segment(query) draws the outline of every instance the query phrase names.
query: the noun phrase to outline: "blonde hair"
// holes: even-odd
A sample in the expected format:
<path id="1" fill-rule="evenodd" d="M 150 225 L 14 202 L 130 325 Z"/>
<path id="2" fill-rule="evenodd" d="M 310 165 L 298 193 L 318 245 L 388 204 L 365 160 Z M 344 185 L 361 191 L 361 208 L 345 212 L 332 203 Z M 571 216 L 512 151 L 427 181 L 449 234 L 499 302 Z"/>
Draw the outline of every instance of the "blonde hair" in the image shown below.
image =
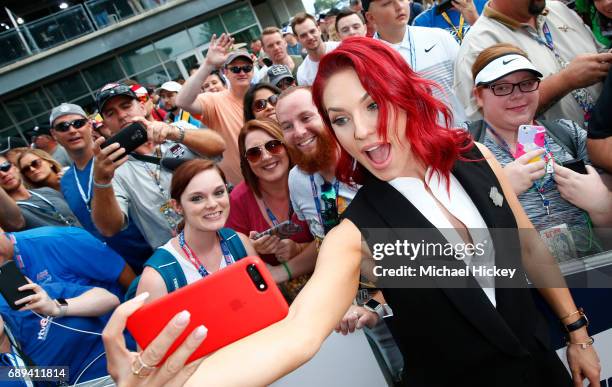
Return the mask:
<path id="1" fill-rule="evenodd" d="M 21 169 L 21 160 L 25 155 L 32 154 L 46 161 L 51 165 L 51 170 L 56 174 L 60 174 L 62 167 L 50 154 L 43 150 L 39 149 L 27 149 L 20 154 L 17 160 L 17 168 Z M 22 178 L 26 186 L 33 188 L 45 187 L 46 186 L 44 182 L 34 182 L 29 179 L 25 174 L 22 174 Z"/>

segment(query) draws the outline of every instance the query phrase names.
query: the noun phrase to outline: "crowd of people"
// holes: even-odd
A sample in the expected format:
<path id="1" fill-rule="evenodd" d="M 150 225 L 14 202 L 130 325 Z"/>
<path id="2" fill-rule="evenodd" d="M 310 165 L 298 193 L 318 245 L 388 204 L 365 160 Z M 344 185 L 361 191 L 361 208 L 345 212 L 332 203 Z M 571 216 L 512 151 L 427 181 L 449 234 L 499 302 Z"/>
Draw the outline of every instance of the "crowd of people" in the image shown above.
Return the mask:
<path id="1" fill-rule="evenodd" d="M 584 310 L 575 305 L 559 267 L 611 249 L 604 230 L 612 224 L 612 142 L 611 11 L 606 0 L 577 0 L 573 10 L 559 0 L 460 0 L 417 3 L 409 0 L 351 0 L 350 7 L 317 17 L 301 11 L 285 27 L 267 26 L 247 50 L 235 49 L 230 35 L 212 36 L 204 61 L 186 78 L 144 87 L 131 80 L 112 80 L 96 92 L 96 112 L 88 112 L 74 103 L 62 103 L 51 110 L 49 124 L 37 127 L 31 145 L 7 138 L 0 152 L 0 265 L 12 260 L 30 283 L 19 289 L 34 292 L 11 306 L 0 298 L 0 365 L 14 367 L 69 365 L 68 383 L 115 381 L 119 385 L 268 385 L 312 358 L 332 331 L 348 334 L 362 328 L 381 357 L 380 364 L 396 385 L 433 386 L 571 386 L 586 380 L 598 386 L 600 367 Z M 139 350 L 125 328 L 127 317 L 142 306 L 252 255 L 261 257 L 290 305 L 289 317 L 204 359 L 185 365 L 186 359 L 206 337 L 206 327 L 197 327 L 165 365 L 157 364 L 189 322 L 189 312 L 180 312 L 149 347 Z M 492 263 L 507 259 L 535 285 L 567 334 L 569 374 L 550 346 L 545 318 L 523 282 L 504 288 L 497 279 L 470 276 L 465 290 L 442 286 L 429 278 L 426 286 L 379 287 L 367 269 L 374 245 L 387 241 L 370 229 L 433 230 L 428 242 L 477 243 L 491 238 L 494 244 L 485 255 Z M 134 122 L 146 129 L 147 141 L 128 154 L 120 143 L 106 141 Z M 261 234 L 286 221 L 294 227 L 293 235 Z M 398 230 L 396 237 L 417 243 L 421 236 Z M 521 137 L 530 130 L 537 131 L 530 149 Z M 477 265 L 475 255 L 449 265 Z M 27 376 L 8 385 L 36 386 Z M 510 245 L 522 251 L 519 257 L 507 257 Z M 494 229 L 516 230 L 500 239 Z"/>

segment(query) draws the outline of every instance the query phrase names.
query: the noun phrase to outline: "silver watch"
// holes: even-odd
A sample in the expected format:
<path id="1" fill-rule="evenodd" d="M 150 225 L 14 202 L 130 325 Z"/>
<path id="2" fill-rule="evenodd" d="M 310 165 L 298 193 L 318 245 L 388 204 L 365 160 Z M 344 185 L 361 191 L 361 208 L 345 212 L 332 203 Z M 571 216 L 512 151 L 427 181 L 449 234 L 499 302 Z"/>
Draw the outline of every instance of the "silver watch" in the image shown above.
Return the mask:
<path id="1" fill-rule="evenodd" d="M 363 305 L 365 309 L 375 313 L 379 316 L 380 319 L 388 318 L 393 316 L 393 312 L 391 308 L 388 304 L 382 304 L 375 300 L 373 298 Z"/>

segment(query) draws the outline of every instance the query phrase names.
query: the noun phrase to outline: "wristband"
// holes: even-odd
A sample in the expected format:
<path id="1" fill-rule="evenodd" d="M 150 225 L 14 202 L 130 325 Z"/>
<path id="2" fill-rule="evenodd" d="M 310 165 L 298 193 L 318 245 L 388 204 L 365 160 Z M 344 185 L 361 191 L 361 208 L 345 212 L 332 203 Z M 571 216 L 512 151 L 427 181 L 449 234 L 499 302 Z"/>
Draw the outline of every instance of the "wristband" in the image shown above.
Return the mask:
<path id="1" fill-rule="evenodd" d="M 94 178 L 93 183 L 94 187 L 99 188 L 105 189 L 106 188 L 111 188 L 113 186 L 112 181 L 109 183 L 105 184 L 97 183 Z"/>
<path id="2" fill-rule="evenodd" d="M 54 301 L 59 308 L 60 312 L 56 317 L 59 318 L 64 317 L 67 313 L 68 305 L 67 301 L 63 298 L 57 298 L 59 299 L 55 299 Z"/>
<path id="3" fill-rule="evenodd" d="M 589 323 L 589 321 L 582 308 L 579 308 L 578 312 L 580 316 L 580 318 L 574 322 L 566 325 L 562 322 L 561 324 L 564 330 L 568 333 L 575 331 L 583 327 L 588 327 Z"/>
<path id="4" fill-rule="evenodd" d="M 175 126 L 178 128 L 179 132 L 179 137 L 177 141 L 179 143 L 183 143 L 185 136 L 185 130 L 184 128 L 180 126 Z"/>
<path id="5" fill-rule="evenodd" d="M 567 346 L 572 345 L 578 345 L 582 347 L 582 349 L 587 349 L 588 346 L 592 346 L 593 345 L 595 341 L 593 337 L 589 337 L 588 339 L 589 340 L 585 342 L 575 343 L 568 340 L 566 343 Z"/>
<path id="6" fill-rule="evenodd" d="M 288 266 L 287 262 L 283 261 L 282 264 L 286 271 L 288 275 L 288 280 L 291 280 L 292 278 L 292 274 Z"/>

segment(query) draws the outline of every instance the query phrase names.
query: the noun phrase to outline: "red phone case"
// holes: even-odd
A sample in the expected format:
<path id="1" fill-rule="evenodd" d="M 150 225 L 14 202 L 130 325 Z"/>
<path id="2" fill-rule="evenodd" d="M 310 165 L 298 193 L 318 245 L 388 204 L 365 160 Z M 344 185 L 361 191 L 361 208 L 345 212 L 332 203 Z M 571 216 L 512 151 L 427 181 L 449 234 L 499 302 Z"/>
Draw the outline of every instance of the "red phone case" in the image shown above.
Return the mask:
<path id="1" fill-rule="evenodd" d="M 189 325 L 169 349 L 160 363 L 161 365 L 197 326 L 202 324 L 209 330 L 206 339 L 187 361 L 190 362 L 262 329 L 284 318 L 288 312 L 288 305 L 263 262 L 257 257 L 245 257 L 232 265 L 142 307 L 128 318 L 127 328 L 140 346 L 145 349 L 176 314 L 184 310 L 189 311 L 191 315 Z M 259 291 L 247 271 L 247 267 L 253 263 L 256 267 L 267 285 L 267 290 Z"/>

